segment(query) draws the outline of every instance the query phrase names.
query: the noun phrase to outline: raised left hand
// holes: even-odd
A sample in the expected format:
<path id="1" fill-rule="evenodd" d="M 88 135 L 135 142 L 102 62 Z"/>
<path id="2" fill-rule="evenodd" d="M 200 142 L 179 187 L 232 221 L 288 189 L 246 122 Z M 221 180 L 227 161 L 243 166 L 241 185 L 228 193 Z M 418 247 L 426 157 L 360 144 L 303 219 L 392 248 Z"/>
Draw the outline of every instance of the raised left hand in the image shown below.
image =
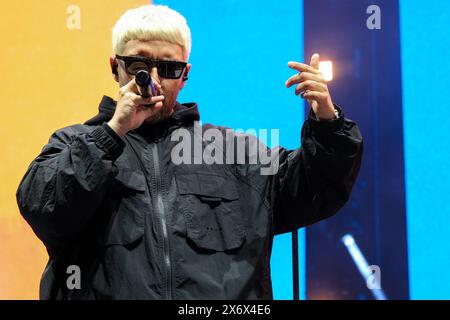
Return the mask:
<path id="1" fill-rule="evenodd" d="M 301 93 L 301 97 L 307 100 L 317 117 L 321 120 L 325 120 L 334 119 L 336 116 L 332 100 L 328 90 L 327 83 L 319 69 L 320 56 L 317 53 L 312 55 L 310 65 L 293 61 L 288 62 L 288 66 L 293 69 L 299 71 L 299 72 L 288 79 L 285 84 L 287 88 L 288 88 L 295 84 L 298 84 L 295 89 L 295 94 L 298 95 Z"/>

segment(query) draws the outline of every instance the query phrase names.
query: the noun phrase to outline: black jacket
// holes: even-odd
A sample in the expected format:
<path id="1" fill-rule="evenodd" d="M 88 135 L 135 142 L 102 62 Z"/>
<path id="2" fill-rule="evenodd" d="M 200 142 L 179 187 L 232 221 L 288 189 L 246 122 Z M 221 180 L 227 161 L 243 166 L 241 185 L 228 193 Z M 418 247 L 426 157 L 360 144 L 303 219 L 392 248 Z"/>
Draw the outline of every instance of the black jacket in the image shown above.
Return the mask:
<path id="1" fill-rule="evenodd" d="M 176 104 L 175 111 L 169 119 L 156 126 L 143 125 L 121 139 L 105 124 L 114 114 L 115 101 L 105 96 L 99 107 L 99 114 L 82 125 L 74 125 L 56 131 L 40 154 L 30 165 L 17 190 L 17 200 L 21 213 L 47 248 L 49 261 L 41 280 L 40 299 L 271 299 L 270 258 L 274 235 L 291 231 L 334 215 L 347 201 L 359 170 L 362 153 L 362 137 L 355 123 L 345 118 L 340 109 L 338 119 L 321 123 L 310 116 L 302 127 L 302 147 L 295 150 L 279 149 L 279 167 L 275 174 L 261 174 L 262 164 L 250 150 L 261 143 L 254 136 L 232 133 L 231 139 L 217 139 L 213 142 L 200 135 L 201 148 L 216 146 L 214 154 L 237 149 L 235 144 L 229 149 L 230 141 L 244 137 L 246 152 L 244 161 L 237 161 L 237 152 L 224 164 L 195 163 L 195 148 L 179 153 L 191 162 L 175 164 L 171 153 L 180 140 L 172 141 L 176 132 L 193 133 L 192 139 L 199 136 L 195 129 L 214 129 L 226 136 L 226 128 L 209 125 L 194 125 L 199 116 L 196 104 Z M 73 273 L 69 266 L 79 266 L 82 288 L 68 288 L 67 281 Z"/>

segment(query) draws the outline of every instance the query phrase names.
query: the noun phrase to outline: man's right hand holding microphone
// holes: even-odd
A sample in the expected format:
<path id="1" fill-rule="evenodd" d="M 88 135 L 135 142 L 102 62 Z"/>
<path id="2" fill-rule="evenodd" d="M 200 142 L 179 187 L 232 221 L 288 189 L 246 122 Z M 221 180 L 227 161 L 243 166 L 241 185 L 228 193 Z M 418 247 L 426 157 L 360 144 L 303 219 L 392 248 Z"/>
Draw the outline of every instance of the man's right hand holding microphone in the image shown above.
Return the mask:
<path id="1" fill-rule="evenodd" d="M 119 98 L 117 103 L 115 112 L 111 120 L 107 123 L 122 139 L 128 131 L 135 129 L 141 126 L 145 119 L 152 117 L 155 114 L 163 107 L 164 96 L 162 95 L 152 96 L 151 90 L 150 90 L 148 99 L 141 95 L 140 88 L 136 82 L 135 77 L 127 84 L 119 89 Z M 154 84 L 156 92 L 160 92 L 161 86 L 155 81 Z"/>

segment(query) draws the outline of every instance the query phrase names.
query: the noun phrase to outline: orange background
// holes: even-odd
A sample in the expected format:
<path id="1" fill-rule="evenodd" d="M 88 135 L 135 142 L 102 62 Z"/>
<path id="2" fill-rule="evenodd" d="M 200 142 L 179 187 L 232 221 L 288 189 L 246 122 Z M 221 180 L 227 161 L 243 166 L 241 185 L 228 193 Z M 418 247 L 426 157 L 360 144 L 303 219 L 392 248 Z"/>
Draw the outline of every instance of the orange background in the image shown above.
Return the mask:
<path id="1" fill-rule="evenodd" d="M 3 42 L 0 62 L 1 90 L 0 145 L 1 155 L 0 178 L 0 299 L 37 299 L 40 278 L 48 257 L 45 248 L 20 215 L 17 207 L 15 195 L 18 185 L 28 166 L 39 153 L 55 130 L 70 125 L 83 122 L 97 113 L 98 104 L 103 94 L 115 97 L 118 90 L 117 84 L 112 78 L 109 66 L 109 57 L 112 53 L 111 44 L 111 30 L 120 15 L 128 9 L 150 2 L 143 0 L 81 0 L 71 1 L 61 0 L 29 1 L 3 0 L 0 15 L 0 28 Z M 71 5 L 77 5 L 80 9 L 81 29 L 71 30 L 67 28 L 67 21 L 71 15 L 66 10 Z"/>

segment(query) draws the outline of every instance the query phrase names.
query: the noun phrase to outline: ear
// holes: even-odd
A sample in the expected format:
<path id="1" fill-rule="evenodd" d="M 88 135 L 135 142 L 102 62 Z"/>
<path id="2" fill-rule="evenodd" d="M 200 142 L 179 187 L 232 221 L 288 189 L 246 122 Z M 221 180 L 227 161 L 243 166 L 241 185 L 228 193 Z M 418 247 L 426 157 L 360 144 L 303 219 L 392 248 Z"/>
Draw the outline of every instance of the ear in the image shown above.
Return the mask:
<path id="1" fill-rule="evenodd" d="M 110 65 L 114 80 L 117 82 L 119 82 L 118 67 L 117 59 L 113 56 L 110 56 Z"/>

